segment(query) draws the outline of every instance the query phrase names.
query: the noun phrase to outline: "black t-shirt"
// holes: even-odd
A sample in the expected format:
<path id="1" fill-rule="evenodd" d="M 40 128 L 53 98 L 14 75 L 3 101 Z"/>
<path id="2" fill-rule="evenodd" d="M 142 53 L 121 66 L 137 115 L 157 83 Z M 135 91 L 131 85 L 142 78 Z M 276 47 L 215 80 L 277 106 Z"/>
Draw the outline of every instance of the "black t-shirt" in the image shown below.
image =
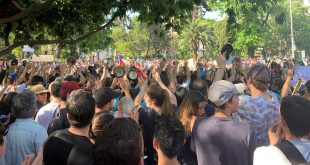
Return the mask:
<path id="1" fill-rule="evenodd" d="M 49 136 L 44 145 L 43 150 L 43 159 L 44 165 L 91 165 L 93 164 L 93 160 L 92 149 L 93 145 L 90 140 L 86 137 L 73 134 L 66 129 L 62 130 L 60 130 L 55 132 Z"/>
<path id="2" fill-rule="evenodd" d="M 150 165 L 154 165 L 156 164 L 155 157 L 156 150 L 153 148 L 153 137 L 154 129 L 156 122 L 159 117 L 159 115 L 155 110 L 148 108 L 147 110 L 141 107 L 141 108 L 138 109 L 139 115 L 139 122 L 142 128 L 143 132 L 143 136 L 145 148 L 145 154 L 148 158 L 147 159 L 147 164 Z"/>

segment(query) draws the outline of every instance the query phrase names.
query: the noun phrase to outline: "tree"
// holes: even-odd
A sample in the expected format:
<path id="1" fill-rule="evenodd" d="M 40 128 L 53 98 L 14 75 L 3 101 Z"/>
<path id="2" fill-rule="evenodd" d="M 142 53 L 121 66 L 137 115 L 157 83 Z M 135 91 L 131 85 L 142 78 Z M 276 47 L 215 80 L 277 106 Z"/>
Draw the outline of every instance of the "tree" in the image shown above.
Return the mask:
<path id="1" fill-rule="evenodd" d="M 144 0 L 137 0 L 133 1 L 125 0 L 46 0 L 44 1 L 40 0 L 32 1 L 20 0 L 20 5 L 24 9 L 19 9 L 15 6 L 10 6 L 10 11 L 15 10 L 11 14 L 8 9 L 2 14 L 0 15 L 1 35 L 4 39 L 7 47 L 1 47 L 0 55 L 8 53 L 16 47 L 28 44 L 29 45 L 56 44 L 54 43 L 67 44 L 75 44 L 99 32 L 100 31 L 109 29 L 117 18 L 125 17 L 130 12 L 135 12 L 139 13 L 138 19 L 149 24 L 164 24 L 167 28 L 172 27 L 178 29 L 184 20 L 190 17 L 194 4 L 200 5 L 204 3 L 202 1 L 192 0 L 178 0 L 171 2 L 171 0 L 158 0 L 154 1 Z M 13 33 L 14 39 L 10 41 L 9 38 Z M 10 28 L 6 28 L 11 24 Z"/>
<path id="2" fill-rule="evenodd" d="M 208 23 L 205 19 L 201 18 L 197 19 L 192 21 L 193 22 L 188 22 L 184 28 L 181 32 L 180 36 L 178 37 L 178 41 L 179 39 L 181 43 L 189 42 L 189 43 L 193 56 L 194 59 L 197 59 L 198 55 L 198 52 L 200 48 L 203 48 L 212 41 L 212 36 L 211 31 L 209 27 Z"/>

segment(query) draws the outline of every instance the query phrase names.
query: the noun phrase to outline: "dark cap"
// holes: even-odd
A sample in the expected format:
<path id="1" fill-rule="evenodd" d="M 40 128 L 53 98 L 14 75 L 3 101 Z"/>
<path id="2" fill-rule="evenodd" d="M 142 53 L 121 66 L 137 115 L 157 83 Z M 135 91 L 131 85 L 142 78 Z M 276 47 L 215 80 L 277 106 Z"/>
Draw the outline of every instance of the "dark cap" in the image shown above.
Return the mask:
<path id="1" fill-rule="evenodd" d="M 119 97 L 120 95 L 120 93 L 112 90 L 113 89 L 111 89 L 107 87 L 104 87 L 100 89 L 95 92 L 93 96 L 95 100 L 96 104 L 98 108 L 102 108 L 102 107 L 113 99 Z"/>

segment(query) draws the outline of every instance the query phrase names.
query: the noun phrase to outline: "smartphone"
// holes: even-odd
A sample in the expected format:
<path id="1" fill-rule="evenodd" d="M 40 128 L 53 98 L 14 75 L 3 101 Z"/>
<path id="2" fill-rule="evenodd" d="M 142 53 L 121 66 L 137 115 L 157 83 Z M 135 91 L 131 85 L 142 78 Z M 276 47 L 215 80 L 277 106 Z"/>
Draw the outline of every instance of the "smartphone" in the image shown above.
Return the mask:
<path id="1" fill-rule="evenodd" d="M 142 77 L 145 81 L 146 79 L 146 77 L 141 70 L 137 69 L 136 72 L 137 73 L 139 77 Z"/>

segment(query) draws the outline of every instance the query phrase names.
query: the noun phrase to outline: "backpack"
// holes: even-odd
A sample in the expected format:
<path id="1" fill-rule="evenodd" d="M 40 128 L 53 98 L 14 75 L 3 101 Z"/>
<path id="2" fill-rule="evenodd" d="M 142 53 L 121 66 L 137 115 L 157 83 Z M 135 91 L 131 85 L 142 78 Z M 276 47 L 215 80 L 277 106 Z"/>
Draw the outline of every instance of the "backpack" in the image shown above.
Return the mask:
<path id="1" fill-rule="evenodd" d="M 286 140 L 283 140 L 274 146 L 278 147 L 277 148 L 281 150 L 281 151 L 287 158 L 291 163 L 293 165 L 299 165 L 308 163 L 306 161 L 297 148 L 290 142 Z"/>
<path id="2" fill-rule="evenodd" d="M 47 130 L 48 135 L 49 135 L 58 130 L 65 129 L 70 127 L 67 117 L 67 110 L 65 109 L 60 109 L 60 107 L 58 107 L 55 111 L 53 115 L 53 119 L 50 123 Z"/>

